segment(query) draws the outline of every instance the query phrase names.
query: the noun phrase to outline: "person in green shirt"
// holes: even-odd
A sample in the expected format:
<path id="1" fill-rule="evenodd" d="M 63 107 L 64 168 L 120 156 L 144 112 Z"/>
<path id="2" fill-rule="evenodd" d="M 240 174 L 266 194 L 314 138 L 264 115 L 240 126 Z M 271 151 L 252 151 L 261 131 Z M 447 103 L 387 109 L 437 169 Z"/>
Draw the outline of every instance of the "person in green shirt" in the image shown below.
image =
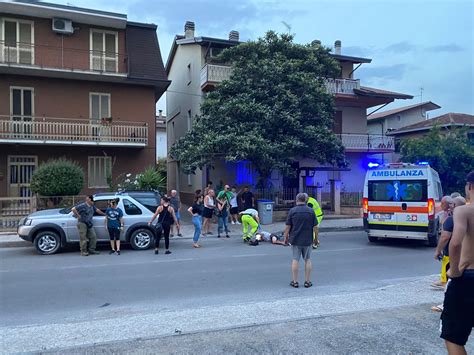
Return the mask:
<path id="1" fill-rule="evenodd" d="M 312 245 L 313 249 L 319 248 L 318 247 L 320 243 L 318 237 L 318 229 L 324 215 L 322 210 L 319 204 L 315 198 L 309 197 L 307 203 L 308 206 L 312 208 L 316 216 L 318 223 L 317 227 L 315 227 L 313 237 L 313 243 Z"/>

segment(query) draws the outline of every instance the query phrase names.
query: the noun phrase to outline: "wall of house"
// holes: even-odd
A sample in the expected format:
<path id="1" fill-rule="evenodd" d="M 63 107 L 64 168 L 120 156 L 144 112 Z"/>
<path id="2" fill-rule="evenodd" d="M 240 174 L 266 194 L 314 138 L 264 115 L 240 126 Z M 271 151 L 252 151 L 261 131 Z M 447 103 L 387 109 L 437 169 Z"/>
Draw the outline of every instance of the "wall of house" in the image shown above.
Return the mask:
<path id="1" fill-rule="evenodd" d="M 355 107 L 339 106 L 336 101 L 336 110 L 342 110 L 342 133 L 351 134 L 367 134 L 366 112 L 366 108 Z"/>
<path id="2" fill-rule="evenodd" d="M 166 158 L 167 156 L 167 134 L 165 129 L 158 129 L 157 127 L 156 132 L 156 158 Z"/>
<path id="3" fill-rule="evenodd" d="M 417 108 L 409 110 L 385 117 L 383 120 L 377 120 L 377 122 L 373 122 L 368 121 L 367 125 L 369 133 L 374 134 L 384 134 L 390 129 L 397 129 L 420 122 L 425 120 L 426 112 L 425 108 Z"/>
<path id="4" fill-rule="evenodd" d="M 186 45 L 184 46 L 178 46 L 168 76 L 171 83 L 167 91 L 166 100 L 168 121 L 167 122 L 167 137 L 168 151 L 174 143 L 190 129 L 188 115 L 191 110 L 191 126 L 196 115 L 199 114 L 203 95 L 200 84 L 200 72 L 204 62 L 201 45 Z M 195 175 L 187 175 L 182 173 L 178 168 L 176 163 L 170 161 L 168 169 L 168 189 L 177 188 L 183 195 L 193 196 L 196 189 L 201 189 L 205 183 L 202 181 L 203 175 L 201 171 L 196 171 Z"/>
<path id="5" fill-rule="evenodd" d="M 353 63 L 345 62 L 343 62 L 339 64 L 341 64 L 342 72 L 342 78 L 347 79 L 352 79 L 353 77 L 353 72 L 352 74 L 353 67 Z"/>
<path id="6" fill-rule="evenodd" d="M 34 89 L 34 106 L 35 120 L 42 117 L 89 120 L 89 92 L 109 93 L 111 97 L 111 111 L 113 122 L 127 121 L 138 122 L 148 125 L 148 145 L 144 148 L 122 148 L 118 146 L 113 148 L 97 147 L 89 147 L 78 145 L 73 147 L 56 145 L 44 145 L 40 146 L 19 144 L 13 145 L 0 145 L 0 196 L 7 196 L 7 155 L 37 155 L 39 163 L 50 158 L 64 156 L 79 161 L 85 169 L 87 176 L 87 156 L 111 156 L 115 162 L 112 171 L 112 177 L 116 178 L 120 173 L 137 173 L 141 171 L 147 166 L 155 164 L 155 102 L 154 89 L 150 87 L 114 84 L 97 82 L 65 80 L 59 79 L 4 75 L 0 81 L 0 116 L 8 116 L 10 112 L 10 86 L 30 87 Z M 87 187 L 84 191 L 91 192 Z"/>
<path id="7" fill-rule="evenodd" d="M 118 71 L 122 73 L 127 73 L 127 66 L 125 46 L 125 30 L 121 29 L 106 28 L 77 23 L 73 23 L 74 31 L 73 35 L 63 35 L 53 32 L 51 19 L 38 18 L 10 15 L 5 15 L 0 18 L 27 20 L 33 22 L 34 44 L 34 54 L 35 64 L 48 67 L 60 67 L 84 70 L 90 70 L 91 41 L 90 38 L 92 29 L 109 31 L 117 33 L 117 40 L 118 48 L 117 52 L 118 58 Z"/>

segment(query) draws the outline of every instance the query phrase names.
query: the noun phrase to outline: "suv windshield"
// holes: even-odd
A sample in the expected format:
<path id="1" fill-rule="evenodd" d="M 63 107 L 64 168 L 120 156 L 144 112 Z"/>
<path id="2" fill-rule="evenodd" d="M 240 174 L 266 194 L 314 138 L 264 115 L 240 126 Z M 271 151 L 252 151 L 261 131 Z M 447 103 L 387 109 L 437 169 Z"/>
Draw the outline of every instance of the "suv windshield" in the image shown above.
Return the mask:
<path id="1" fill-rule="evenodd" d="M 368 186 L 368 197 L 369 201 L 393 201 L 416 202 L 423 202 L 427 201 L 427 180 L 407 180 L 403 181 L 397 180 L 381 180 L 379 181 L 369 181 Z"/>

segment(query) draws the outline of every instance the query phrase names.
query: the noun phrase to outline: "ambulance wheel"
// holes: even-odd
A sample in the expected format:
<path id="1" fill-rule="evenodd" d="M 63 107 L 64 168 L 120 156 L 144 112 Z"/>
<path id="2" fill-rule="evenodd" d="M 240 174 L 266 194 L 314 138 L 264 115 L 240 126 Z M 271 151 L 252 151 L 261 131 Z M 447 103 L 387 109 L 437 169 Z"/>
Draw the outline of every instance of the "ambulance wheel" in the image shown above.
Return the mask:
<path id="1" fill-rule="evenodd" d="M 368 236 L 368 238 L 369 242 L 373 243 L 378 242 L 378 237 L 376 237 Z"/>

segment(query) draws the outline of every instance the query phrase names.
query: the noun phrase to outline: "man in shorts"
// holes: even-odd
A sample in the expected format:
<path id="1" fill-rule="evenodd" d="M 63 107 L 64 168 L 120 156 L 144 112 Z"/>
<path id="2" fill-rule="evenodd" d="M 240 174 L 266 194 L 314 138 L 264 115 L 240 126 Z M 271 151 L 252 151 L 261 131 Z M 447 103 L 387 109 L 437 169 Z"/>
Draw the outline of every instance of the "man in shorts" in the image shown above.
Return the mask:
<path id="1" fill-rule="evenodd" d="M 175 215 L 177 219 L 178 223 L 180 223 L 180 216 L 181 202 L 177 190 L 171 190 L 170 197 L 170 204 L 173 208 L 175 212 Z M 176 224 L 176 232 L 179 237 L 182 237 L 180 230 L 179 224 Z M 174 237 L 173 230 L 173 225 L 171 228 L 171 232 L 170 237 Z"/>
<path id="2" fill-rule="evenodd" d="M 447 267 L 449 263 L 449 256 L 445 253 L 443 256 L 442 252 L 451 236 L 452 230 L 446 233 L 444 229 L 444 224 L 448 217 L 452 216 L 452 212 L 454 204 L 452 199 L 450 195 L 444 196 L 441 200 L 441 207 L 442 211 L 438 215 L 441 228 L 441 233 L 435 253 L 435 261 L 440 259 L 441 263 L 441 270 L 440 279 L 432 283 L 431 286 L 435 289 L 444 290 L 447 280 L 446 271 L 447 273 Z M 452 225 L 452 219 L 451 222 Z"/>
<path id="3" fill-rule="evenodd" d="M 306 205 L 308 197 L 307 193 L 299 193 L 296 197 L 296 206 L 289 210 L 284 233 L 285 239 L 285 243 L 289 242 L 292 246 L 293 258 L 291 267 L 292 275 L 292 280 L 289 285 L 297 289 L 299 286 L 298 281 L 298 268 L 300 258 L 303 257 L 305 264 L 305 278 L 304 287 L 308 288 L 312 286 L 310 279 L 312 268 L 312 264 L 310 259 L 312 247 L 313 235 L 318 223 L 314 210 Z"/>
<path id="4" fill-rule="evenodd" d="M 469 205 L 457 207 L 454 211 L 454 228 L 449 247 L 450 263 L 450 268 L 447 274 L 449 279 L 445 295 L 443 311 L 441 315 L 441 338 L 445 339 L 445 344 L 449 354 L 467 354 L 464 347 L 474 326 L 474 170 L 467 175 L 465 188 L 466 194 L 470 201 Z"/>

